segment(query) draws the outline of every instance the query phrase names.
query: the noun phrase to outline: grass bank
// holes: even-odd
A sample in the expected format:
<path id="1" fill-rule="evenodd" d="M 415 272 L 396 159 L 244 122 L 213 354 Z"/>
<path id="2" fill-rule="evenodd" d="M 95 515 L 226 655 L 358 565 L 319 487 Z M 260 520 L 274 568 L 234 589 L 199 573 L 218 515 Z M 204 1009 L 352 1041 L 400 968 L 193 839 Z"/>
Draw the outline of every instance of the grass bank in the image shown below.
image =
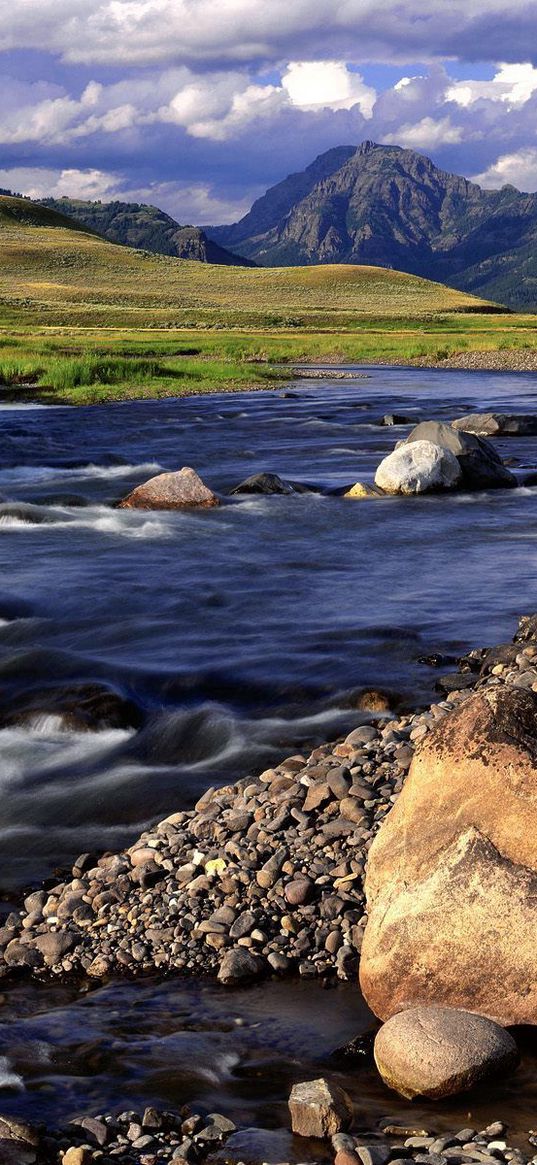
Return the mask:
<path id="1" fill-rule="evenodd" d="M 167 397 L 200 393 L 277 387 L 286 381 L 295 366 L 313 362 L 364 364 L 375 362 L 426 365 L 472 364 L 472 354 L 502 354 L 504 365 L 524 367 L 524 359 L 537 357 L 536 320 L 533 316 L 440 314 L 426 319 L 371 319 L 355 322 L 352 330 L 226 329 L 131 329 L 59 327 L 52 328 L 0 327 L 0 381 L 10 386 L 12 396 L 34 396 L 53 403 L 88 404 L 112 400 Z"/>

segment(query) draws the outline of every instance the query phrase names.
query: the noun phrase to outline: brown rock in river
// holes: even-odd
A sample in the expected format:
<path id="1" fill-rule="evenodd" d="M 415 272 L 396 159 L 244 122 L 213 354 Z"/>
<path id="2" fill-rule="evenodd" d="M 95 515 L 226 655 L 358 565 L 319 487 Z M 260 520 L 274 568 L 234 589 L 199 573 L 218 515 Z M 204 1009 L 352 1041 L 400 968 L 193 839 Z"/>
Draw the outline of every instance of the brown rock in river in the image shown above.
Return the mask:
<path id="1" fill-rule="evenodd" d="M 381 1019 L 418 1004 L 441 1004 L 479 1012 L 504 1024 L 537 1023 L 537 978 L 535 974 L 535 951 L 537 944 L 537 696 L 529 690 L 499 687 L 473 695 L 431 731 L 415 755 L 406 785 L 371 846 L 366 882 L 369 918 L 364 937 L 360 974 L 362 988 L 369 1005 Z"/>
<path id="2" fill-rule="evenodd" d="M 292 1128 L 294 1133 L 302 1136 L 321 1138 L 329 1137 L 349 1127 L 353 1116 L 352 1101 L 343 1089 L 323 1078 L 316 1080 L 298 1083 L 293 1086 L 289 1100 Z"/>
<path id="3" fill-rule="evenodd" d="M 186 466 L 178 471 L 159 474 L 136 488 L 118 504 L 118 508 L 150 510 L 170 510 L 186 508 L 212 507 L 220 503 L 214 492 L 207 488 L 195 470 Z"/>

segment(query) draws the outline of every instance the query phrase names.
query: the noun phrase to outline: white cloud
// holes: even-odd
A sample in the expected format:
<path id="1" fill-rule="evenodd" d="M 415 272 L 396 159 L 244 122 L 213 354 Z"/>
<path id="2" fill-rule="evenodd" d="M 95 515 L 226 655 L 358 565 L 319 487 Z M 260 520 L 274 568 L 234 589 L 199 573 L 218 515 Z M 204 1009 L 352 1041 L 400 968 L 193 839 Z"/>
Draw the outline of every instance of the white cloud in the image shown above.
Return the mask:
<path id="1" fill-rule="evenodd" d="M 499 157 L 496 162 L 483 172 L 474 176 L 471 180 L 487 188 L 500 188 L 507 184 L 511 184 L 526 192 L 537 192 L 537 147 L 526 147 L 514 152 L 505 154 Z"/>
<path id="2" fill-rule="evenodd" d="M 520 107 L 526 103 L 537 89 L 537 70 L 529 62 L 517 64 L 500 64 L 498 71 L 490 81 L 478 81 L 470 80 L 454 83 L 446 91 L 446 100 L 453 101 L 464 107 L 468 107 L 480 100 L 501 101 L 512 107 Z"/>
<path id="3" fill-rule="evenodd" d="M 0 49 L 33 48 L 57 53 L 70 62 L 117 64 L 120 57 L 123 63 L 147 65 L 158 63 L 233 62 L 333 59 L 402 61 L 428 60 L 455 55 L 474 60 L 477 52 L 482 60 L 500 60 L 502 43 L 512 50 L 503 56 L 515 61 L 522 59 L 522 46 L 534 46 L 537 16 L 534 4 L 521 0 L 451 0 L 429 0 L 425 7 L 422 0 L 297 0 L 74 0 L 17 0 L 9 5 L 4 1 L 0 33 Z"/>
<path id="4" fill-rule="evenodd" d="M 235 221 L 240 218 L 250 209 L 252 197 L 232 198 L 220 196 L 208 183 L 158 182 L 137 186 L 130 186 L 120 175 L 96 169 L 80 170 L 74 168 L 61 170 L 48 167 L 13 167 L 0 170 L 0 187 L 11 190 L 33 199 L 49 197 L 59 198 L 63 196 L 85 200 L 118 200 L 155 205 L 164 210 L 182 224 L 191 223 L 200 225 Z M 254 191 L 254 197 L 263 192 L 259 189 Z"/>
<path id="5" fill-rule="evenodd" d="M 371 117 L 376 98 L 376 90 L 365 84 L 360 74 L 351 71 L 343 61 L 296 61 L 290 62 L 282 78 L 282 86 L 287 93 L 292 104 L 304 110 L 314 110 L 320 107 L 335 109 L 349 109 L 357 104 L 365 117 Z"/>
<path id="6" fill-rule="evenodd" d="M 45 197 L 60 197 L 65 196 L 84 199 L 112 198 L 121 182 L 117 176 L 95 169 L 85 170 L 69 169 L 57 170 L 49 168 L 29 167 L 15 167 L 0 170 L 0 186 L 22 194 L 30 198 L 37 199 Z"/>
<path id="7" fill-rule="evenodd" d="M 414 149 L 432 149 L 447 144 L 455 144 L 461 142 L 463 135 L 463 128 L 452 124 L 448 117 L 442 117 L 437 120 L 427 115 L 415 124 L 408 124 L 400 126 L 395 133 L 385 135 L 384 139 L 385 143 L 402 145 Z"/>

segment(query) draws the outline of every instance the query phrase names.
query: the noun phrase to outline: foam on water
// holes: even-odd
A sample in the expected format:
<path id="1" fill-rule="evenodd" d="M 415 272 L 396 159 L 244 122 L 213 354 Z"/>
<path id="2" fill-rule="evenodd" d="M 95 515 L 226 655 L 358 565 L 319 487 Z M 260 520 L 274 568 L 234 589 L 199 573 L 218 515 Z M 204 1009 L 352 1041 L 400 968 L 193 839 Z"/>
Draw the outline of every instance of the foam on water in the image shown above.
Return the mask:
<path id="1" fill-rule="evenodd" d="M 0 1091 L 7 1090 L 24 1091 L 24 1083 L 22 1077 L 13 1070 L 9 1060 L 4 1056 L 0 1056 Z"/>
<path id="2" fill-rule="evenodd" d="M 156 460 L 137 464 L 101 465 L 90 463 L 73 467 L 51 466 L 47 465 L 37 466 L 24 466 L 0 470 L 0 487 L 15 484 L 24 484 L 66 480 L 70 481 L 90 479 L 105 480 L 141 475 L 153 475 L 163 472 L 163 468 Z"/>

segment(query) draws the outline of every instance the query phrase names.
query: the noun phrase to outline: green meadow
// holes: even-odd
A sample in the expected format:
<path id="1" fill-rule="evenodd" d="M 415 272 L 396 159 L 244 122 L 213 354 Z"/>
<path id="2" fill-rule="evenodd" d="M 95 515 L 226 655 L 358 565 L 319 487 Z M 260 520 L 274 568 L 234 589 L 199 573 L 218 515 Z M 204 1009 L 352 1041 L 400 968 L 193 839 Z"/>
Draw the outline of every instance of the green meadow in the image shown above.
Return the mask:
<path id="1" fill-rule="evenodd" d="M 276 386 L 286 381 L 296 364 L 311 362 L 390 363 L 439 363 L 460 352 L 535 349 L 535 317 L 512 315 L 485 301 L 411 275 L 375 267 L 332 266 L 251 269 L 211 265 L 152 254 L 115 245 L 24 199 L 0 197 L 0 379 L 15 394 L 71 404 Z"/>

